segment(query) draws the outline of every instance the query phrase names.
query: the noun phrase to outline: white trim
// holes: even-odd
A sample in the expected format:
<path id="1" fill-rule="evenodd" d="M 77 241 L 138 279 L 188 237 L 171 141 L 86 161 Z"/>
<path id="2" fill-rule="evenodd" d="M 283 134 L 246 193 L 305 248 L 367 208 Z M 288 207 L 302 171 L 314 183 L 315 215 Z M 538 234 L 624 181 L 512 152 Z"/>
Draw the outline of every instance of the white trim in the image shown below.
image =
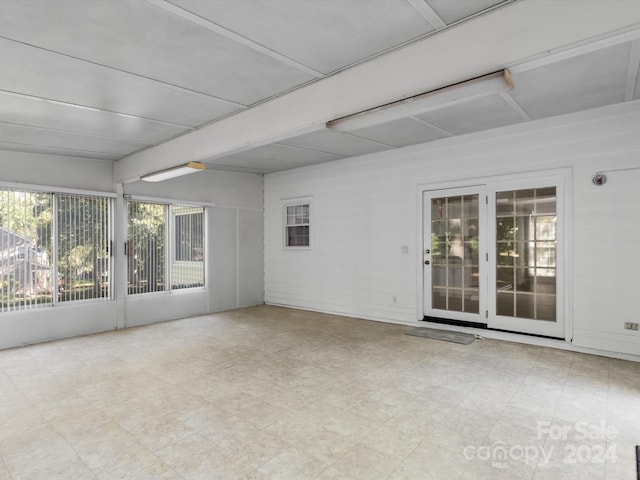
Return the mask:
<path id="1" fill-rule="evenodd" d="M 313 229 L 312 225 L 313 219 L 313 207 L 312 196 L 305 197 L 297 197 L 285 199 L 282 199 L 282 247 L 284 251 L 308 251 L 312 250 L 313 244 Z M 309 245 L 305 246 L 291 246 L 287 245 L 288 234 L 287 233 L 289 227 L 304 226 L 309 226 Z M 303 206 L 308 204 L 309 210 L 309 224 L 287 225 L 287 207 L 294 206 Z"/>
<path id="2" fill-rule="evenodd" d="M 240 307 L 240 246 L 240 217 L 238 209 L 235 209 L 235 256 L 236 276 L 235 280 L 236 308 Z"/>
<path id="3" fill-rule="evenodd" d="M 71 194 L 89 196 L 101 197 L 116 198 L 116 193 L 77 189 L 73 188 L 58 187 L 41 185 L 9 182 L 0 181 L 0 188 L 5 188 L 19 190 L 24 190 L 34 192 L 38 192 L 58 194 Z"/>

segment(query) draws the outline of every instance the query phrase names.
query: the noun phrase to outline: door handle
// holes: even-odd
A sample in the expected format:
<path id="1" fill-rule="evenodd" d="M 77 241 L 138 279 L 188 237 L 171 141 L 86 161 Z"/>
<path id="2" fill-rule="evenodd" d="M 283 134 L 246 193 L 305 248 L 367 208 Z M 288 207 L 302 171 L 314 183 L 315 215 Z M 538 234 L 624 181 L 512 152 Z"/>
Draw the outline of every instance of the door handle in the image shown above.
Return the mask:
<path id="1" fill-rule="evenodd" d="M 424 264 L 426 265 L 430 265 L 430 261 L 429 260 L 425 260 Z"/>

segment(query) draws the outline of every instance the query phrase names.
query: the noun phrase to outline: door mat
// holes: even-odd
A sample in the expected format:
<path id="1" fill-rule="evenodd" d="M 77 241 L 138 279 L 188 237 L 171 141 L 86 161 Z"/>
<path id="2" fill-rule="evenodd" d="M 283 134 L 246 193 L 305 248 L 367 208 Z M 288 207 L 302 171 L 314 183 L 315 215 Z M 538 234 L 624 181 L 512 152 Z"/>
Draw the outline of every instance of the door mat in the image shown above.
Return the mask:
<path id="1" fill-rule="evenodd" d="M 407 335 L 422 337 L 446 341 L 461 344 L 467 345 L 471 343 L 476 339 L 475 335 L 459 332 L 444 330 L 419 327 L 405 333 Z"/>

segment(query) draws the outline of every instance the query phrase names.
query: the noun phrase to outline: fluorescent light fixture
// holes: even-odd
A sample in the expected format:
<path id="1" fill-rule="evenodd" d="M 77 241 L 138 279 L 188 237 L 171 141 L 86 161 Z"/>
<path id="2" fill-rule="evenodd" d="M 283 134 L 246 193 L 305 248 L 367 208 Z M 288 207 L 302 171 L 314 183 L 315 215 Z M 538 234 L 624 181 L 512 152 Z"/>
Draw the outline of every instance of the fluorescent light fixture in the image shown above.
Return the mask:
<path id="1" fill-rule="evenodd" d="M 202 163 L 198 162 L 188 162 L 188 163 L 144 175 L 140 177 L 141 180 L 151 182 L 157 182 L 162 181 L 184 175 L 200 171 L 205 170 L 206 166 Z"/>
<path id="2" fill-rule="evenodd" d="M 513 80 L 508 69 L 458 83 L 374 108 L 327 122 L 327 128 L 346 133 L 439 109 L 444 107 L 471 100 L 505 92 L 514 88 Z"/>

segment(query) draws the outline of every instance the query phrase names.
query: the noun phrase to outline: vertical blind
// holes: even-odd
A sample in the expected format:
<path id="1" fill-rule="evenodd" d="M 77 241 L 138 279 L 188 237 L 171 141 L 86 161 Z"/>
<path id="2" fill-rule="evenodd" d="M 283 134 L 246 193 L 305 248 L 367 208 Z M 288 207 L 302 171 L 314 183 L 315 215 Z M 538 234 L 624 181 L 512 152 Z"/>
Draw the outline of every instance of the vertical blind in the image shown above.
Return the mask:
<path id="1" fill-rule="evenodd" d="M 56 238 L 58 289 L 58 301 L 68 301 L 92 299 L 110 299 L 110 280 L 111 262 L 109 248 L 111 233 L 111 223 L 109 217 L 109 208 L 110 200 L 105 198 L 63 194 L 55 196 L 57 213 Z"/>
<path id="2" fill-rule="evenodd" d="M 80 195 L 33 192 L 6 188 L 0 188 L 0 312 L 48 306 L 61 302 L 94 299 L 111 299 L 111 263 L 109 245 L 111 236 L 110 199 Z"/>
<path id="3" fill-rule="evenodd" d="M 166 271 L 165 248 L 165 230 L 167 211 L 167 205 L 154 203 L 135 201 L 128 201 L 128 235 L 127 248 L 128 278 L 128 294 L 134 294 L 164 291 L 166 283 L 165 278 Z"/>
<path id="4" fill-rule="evenodd" d="M 128 294 L 139 294 L 204 286 L 204 207 L 184 205 L 169 205 L 132 200 L 128 202 Z"/>
<path id="5" fill-rule="evenodd" d="M 181 205 L 173 205 L 171 209 L 171 223 L 173 230 L 173 256 L 171 264 L 171 289 L 178 289 L 204 286 L 204 236 L 203 232 L 204 214 L 204 208 L 200 207 Z"/>

